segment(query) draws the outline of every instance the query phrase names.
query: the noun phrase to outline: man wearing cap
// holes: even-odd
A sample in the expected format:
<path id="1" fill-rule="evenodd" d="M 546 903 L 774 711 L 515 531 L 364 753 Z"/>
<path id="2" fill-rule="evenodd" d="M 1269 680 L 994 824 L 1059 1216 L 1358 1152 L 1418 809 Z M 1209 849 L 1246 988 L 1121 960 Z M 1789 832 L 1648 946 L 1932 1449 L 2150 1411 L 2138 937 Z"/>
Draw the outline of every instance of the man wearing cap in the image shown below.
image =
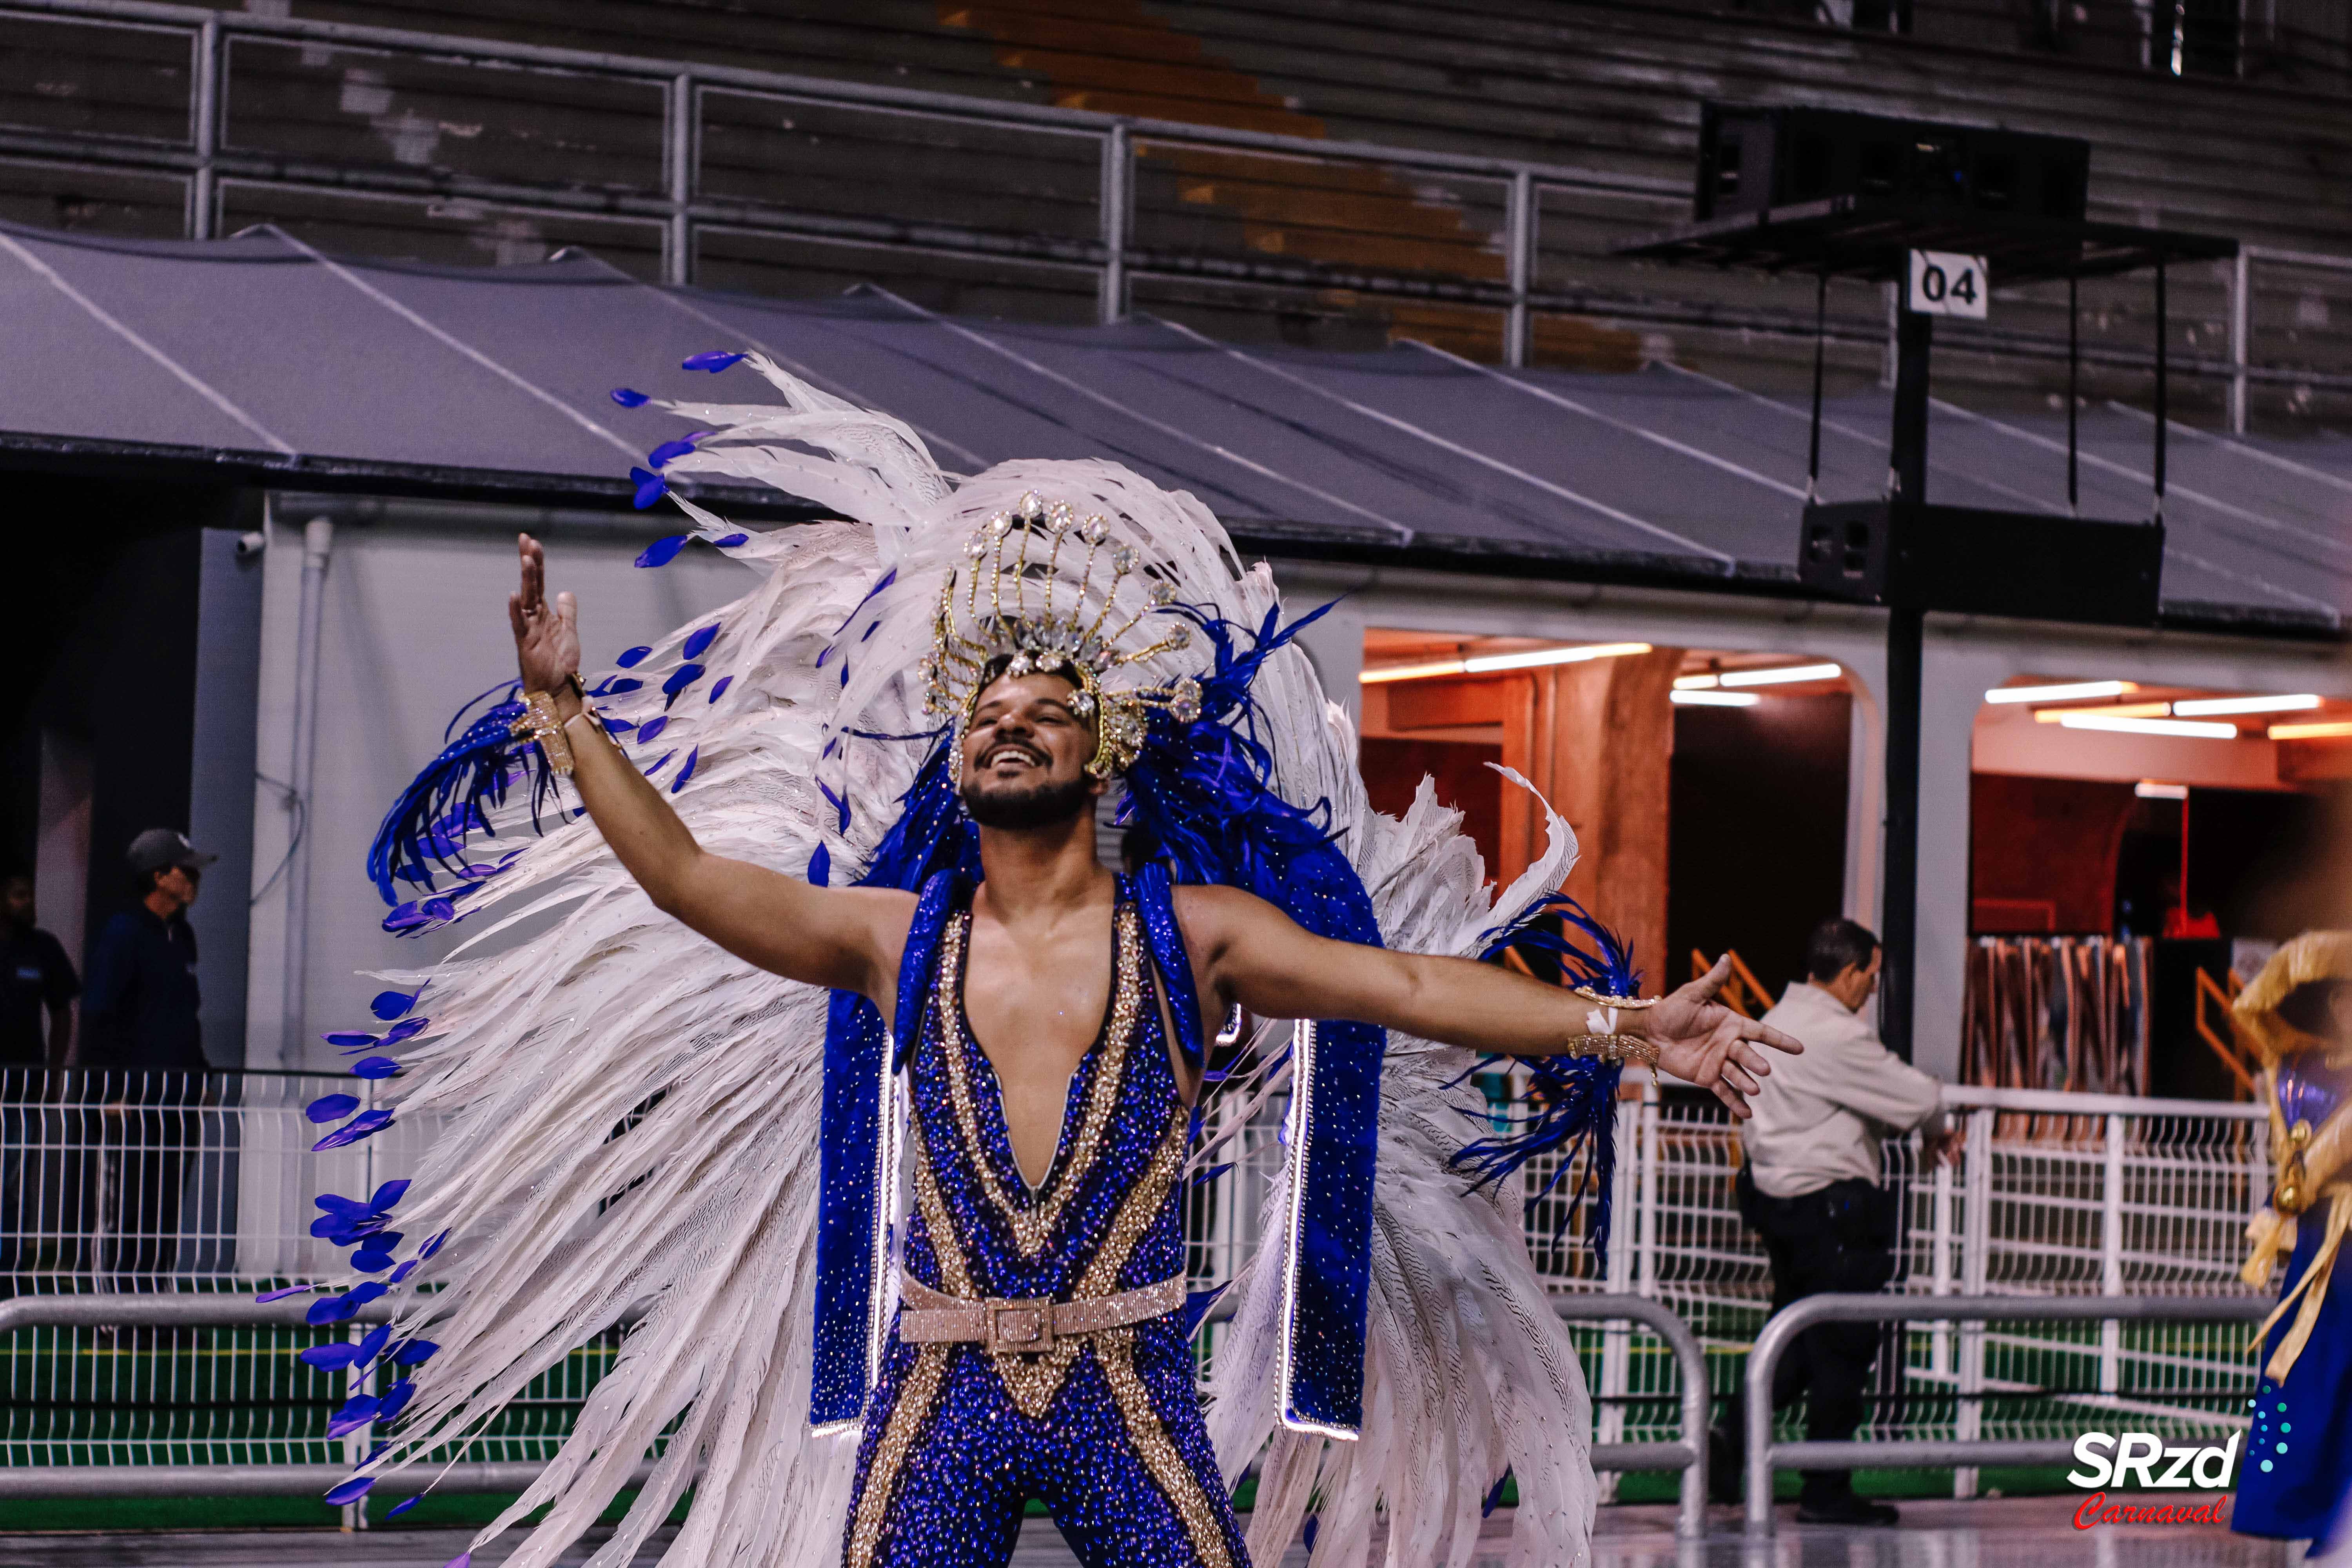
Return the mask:
<path id="1" fill-rule="evenodd" d="M 114 1270 L 129 1276 L 152 1276 L 171 1269 L 177 1258 L 182 1184 L 188 1148 L 196 1142 L 198 1111 L 184 1109 L 203 1103 L 207 1062 L 202 1047 L 195 939 L 184 915 L 198 895 L 202 871 L 218 857 L 194 848 L 183 834 L 161 826 L 140 833 L 128 848 L 133 901 L 102 928 L 91 956 L 83 1011 L 84 1042 L 79 1064 L 96 1074 L 89 1088 L 108 1111 L 105 1140 L 119 1154 L 113 1210 Z"/>

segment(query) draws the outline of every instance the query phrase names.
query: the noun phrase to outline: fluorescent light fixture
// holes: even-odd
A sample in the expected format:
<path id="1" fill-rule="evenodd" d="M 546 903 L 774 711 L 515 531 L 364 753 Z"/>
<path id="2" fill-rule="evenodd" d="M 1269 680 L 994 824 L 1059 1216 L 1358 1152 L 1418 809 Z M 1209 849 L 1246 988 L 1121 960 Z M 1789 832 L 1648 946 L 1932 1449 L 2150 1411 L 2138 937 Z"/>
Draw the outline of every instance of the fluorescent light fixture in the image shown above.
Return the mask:
<path id="1" fill-rule="evenodd" d="M 2104 680 L 2050 685 L 2000 688 L 1988 690 L 1984 697 L 1988 703 L 2003 704 L 2098 699 L 2125 695 L 2138 689 L 2133 681 Z"/>
<path id="2" fill-rule="evenodd" d="M 2225 722 L 2185 721 L 2174 719 L 2115 717 L 2093 710 L 2064 713 L 2058 721 L 2063 728 L 2161 736 L 2228 740 L 2238 738 L 2236 726 Z"/>
<path id="3" fill-rule="evenodd" d="M 1805 665 L 1726 671 L 1721 675 L 1720 683 L 1725 689 L 1841 679 L 1843 673 L 1842 667 L 1834 663 L 1817 663 Z"/>
<path id="4" fill-rule="evenodd" d="M 2091 709 L 2078 708 L 2037 709 L 2033 715 L 2036 721 L 2042 723 L 2061 723 L 2070 715 L 2089 712 L 2120 718 L 2163 718 L 2172 711 L 2172 704 L 2158 701 L 2134 704 L 2119 704 Z"/>
<path id="5" fill-rule="evenodd" d="M 2322 706 L 2322 699 L 2315 694 L 2301 694 L 2177 700 L 2173 705 L 2174 713 L 2183 715 L 2206 715 L 2309 710 Z"/>
<path id="6" fill-rule="evenodd" d="M 1367 668 L 1360 673 L 1360 684 L 1370 684 L 1459 675 L 1465 673 L 1464 662 L 1457 658 L 1429 663 Z"/>
<path id="7" fill-rule="evenodd" d="M 2268 738 L 2275 740 L 2322 739 L 2352 736 L 2352 721 L 2338 721 L 2312 722 L 2274 724 L 2268 727 Z"/>
<path id="8" fill-rule="evenodd" d="M 1471 657 L 1463 660 L 1465 673 L 1477 674 L 1589 661 L 1596 659 L 1651 653 L 1653 646 L 1644 642 L 1620 643 L 1531 650 L 1488 656 Z"/>
<path id="9" fill-rule="evenodd" d="M 2137 797 L 2147 799 L 2187 800 L 2189 787 L 2184 784 L 2169 783 L 2152 780 L 2140 780 L 2136 786 L 2135 793 Z"/>
<path id="10" fill-rule="evenodd" d="M 1720 683 L 1720 676 L 1712 673 L 1678 677 L 1673 681 L 1674 689 L 1679 690 L 1709 689 L 1717 688 Z"/>
<path id="11" fill-rule="evenodd" d="M 1367 668 L 1359 674 L 1361 684 L 1480 674 L 1552 666 L 1652 652 L 1652 644 L 1634 642 L 1533 649 L 1521 652 L 1442 660 L 1429 663 Z"/>
<path id="12" fill-rule="evenodd" d="M 1703 689 L 1677 689 L 1670 692 L 1670 701 L 1676 705 L 1729 707 L 1746 708 L 1759 704 L 1763 699 L 1753 693 Z"/>

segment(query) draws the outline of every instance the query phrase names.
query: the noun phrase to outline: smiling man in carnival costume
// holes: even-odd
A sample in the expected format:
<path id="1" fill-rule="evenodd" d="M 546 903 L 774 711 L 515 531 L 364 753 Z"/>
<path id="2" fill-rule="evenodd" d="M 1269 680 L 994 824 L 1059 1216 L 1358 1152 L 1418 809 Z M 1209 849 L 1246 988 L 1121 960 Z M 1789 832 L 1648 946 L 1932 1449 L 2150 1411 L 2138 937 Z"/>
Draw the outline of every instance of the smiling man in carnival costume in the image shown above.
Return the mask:
<path id="1" fill-rule="evenodd" d="M 2262 1093 L 2270 1111 L 2271 1155 L 2276 1176 L 2271 1200 L 2248 1229 L 2253 1249 L 2242 1274 L 2248 1284 L 2266 1288 L 2283 1254 L 2286 1259 L 2280 1301 L 2256 1340 L 2262 1366 L 2231 1524 L 2242 1533 L 2309 1542 L 2312 1560 L 2340 1552 L 2346 1542 L 2352 1466 L 2344 1426 L 2352 1406 L 2352 1293 L 2330 1289 L 2346 1260 L 2347 1232 L 2352 1230 L 2352 932 L 2306 932 L 2283 946 L 2233 1003 L 2234 1020 L 2263 1062 Z"/>
<path id="2" fill-rule="evenodd" d="M 1466 1564 L 1505 1474 L 1519 1486 L 1511 1561 L 1550 1568 L 1585 1558 L 1595 1499 L 1577 1355 L 1524 1254 L 1517 1168 L 1541 1152 L 1607 1192 L 1609 1119 L 1622 1061 L 1657 1062 L 1742 1113 L 1778 1036 L 1715 1003 L 1716 974 L 1649 1003 L 1608 934 L 1559 896 L 1574 838 L 1554 816 L 1547 855 L 1493 901 L 1475 851 L 1426 785 L 1402 821 L 1367 807 L 1344 713 L 1325 700 L 1263 566 L 1244 571 L 1206 509 L 1108 463 L 1019 462 L 951 482 L 906 426 L 820 393 L 752 354 L 688 363 L 751 363 L 786 405 L 664 405 L 705 429 L 656 454 L 667 471 L 750 477 L 856 520 L 749 535 L 677 497 L 705 542 L 769 568 L 751 595 L 582 685 L 575 608 L 528 538 L 511 611 L 521 679 L 402 796 L 371 858 L 401 931 L 472 920 L 481 936 L 377 1000 L 390 1031 L 340 1037 L 394 1093 L 320 1140 L 333 1147 L 401 1118 L 437 1128 L 415 1182 L 320 1203 L 365 1280 L 312 1305 L 330 1322 L 390 1289 L 439 1287 L 338 1358 L 375 1379 L 340 1418 L 387 1435 L 338 1500 L 413 1466 L 425 1472 L 575 1345 L 638 1313 L 553 1465 L 481 1538 L 550 1506 L 509 1568 L 551 1563 L 657 1450 L 650 1479 L 595 1566 L 625 1563 L 691 1485 L 695 1505 L 664 1561 L 682 1564 L 1003 1564 L 1029 1497 L 1042 1498 L 1084 1563 L 1118 1566 L 1273 1563 L 1304 1525 L 1321 1561 L 1360 1562 L 1379 1511 L 1401 1562 Z M 1277 1104 L 1284 1153 L 1202 1409 L 1190 1341 L 1213 1293 L 1185 1289 L 1187 1190 Z M 1500 1137 L 1464 1079 L 1483 1055 L 1522 1059 L 1545 1109 Z M 1570 991 L 1474 959 L 1548 939 L 1585 984 Z M 1097 797 L 1116 789 L 1129 874 L 1097 863 Z M 496 859 L 467 860 L 472 836 L 532 820 L 546 837 Z M 1246 1542 L 1229 1490 L 1254 1461 L 1260 1485 Z M 1557 910 L 1597 952 L 1528 929 Z M 543 935 L 483 942 L 530 917 Z"/>

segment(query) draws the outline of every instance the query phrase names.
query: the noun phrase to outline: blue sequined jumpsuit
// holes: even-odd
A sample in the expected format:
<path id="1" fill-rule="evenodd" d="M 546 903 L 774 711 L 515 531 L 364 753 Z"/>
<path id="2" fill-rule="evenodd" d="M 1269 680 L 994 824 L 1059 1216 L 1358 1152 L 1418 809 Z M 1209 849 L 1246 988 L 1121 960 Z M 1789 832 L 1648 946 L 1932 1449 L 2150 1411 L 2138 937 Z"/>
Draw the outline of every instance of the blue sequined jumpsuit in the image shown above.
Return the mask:
<path id="1" fill-rule="evenodd" d="M 1247 1568 L 1244 1545 L 1204 1429 L 1181 1311 L 1062 1342 L 1042 1353 L 993 1353 L 980 1342 L 907 1343 L 893 1329 L 866 1421 L 844 1549 L 846 1568 L 980 1568 L 1009 1562 L 1028 1498 L 1043 1500 L 1078 1559 L 1089 1568 Z M 970 911 L 951 915 L 943 933 L 921 1037 L 908 1067 L 914 1206 L 903 1256 L 909 1277 L 961 1300 L 1087 1300 L 1154 1285 L 1184 1272 L 1181 1174 L 1191 1114 L 1179 1095 L 1140 921 L 1122 878 L 1113 924 L 1113 984 L 1103 1026 L 1073 1078 L 1058 1147 L 1043 1185 L 1030 1189 L 1013 1154 L 995 1073 L 972 1037 L 961 1003 Z"/>
<path id="2" fill-rule="evenodd" d="M 2346 1454 L 2343 1434 L 2352 1415 L 2352 1268 L 2339 1257 L 2326 1264 L 2331 1275 L 2315 1329 L 2283 1383 L 2263 1373 L 2250 1405 L 2251 1419 L 2231 1526 L 2240 1533 L 2313 1542 L 2308 1552 L 2314 1560 L 2336 1549 L 2352 1529 L 2352 1458 Z M 2352 1079 L 2327 1066 L 2316 1050 L 2283 1061 L 2274 1080 L 2284 1123 L 2321 1127 L 2342 1110 Z M 2316 1200 L 2297 1217 L 2297 1240 L 2283 1280 L 2303 1282 L 2317 1265 L 2328 1226 L 2331 1184 L 2325 1184 Z M 2299 1313 L 2291 1309 L 2263 1340 L 2256 1364 L 2264 1366 L 2291 1332 Z"/>

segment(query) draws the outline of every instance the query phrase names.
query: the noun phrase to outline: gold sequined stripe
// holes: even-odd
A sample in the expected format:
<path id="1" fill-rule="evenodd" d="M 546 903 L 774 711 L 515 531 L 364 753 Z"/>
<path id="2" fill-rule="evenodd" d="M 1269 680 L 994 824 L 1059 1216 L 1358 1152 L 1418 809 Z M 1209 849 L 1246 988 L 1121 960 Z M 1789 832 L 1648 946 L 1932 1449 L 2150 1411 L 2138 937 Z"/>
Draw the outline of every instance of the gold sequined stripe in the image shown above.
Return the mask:
<path id="1" fill-rule="evenodd" d="M 981 1294 L 972 1279 L 952 1217 L 939 1189 L 926 1138 L 918 1121 L 914 1130 L 915 1149 L 914 1175 L 918 1206 L 923 1217 L 940 1271 L 942 1287 L 950 1295 L 974 1300 Z"/>
<path id="2" fill-rule="evenodd" d="M 1208 1568 L 1234 1568 L 1217 1513 L 1197 1478 L 1177 1450 L 1134 1365 L 1134 1331 L 1131 1328 L 1107 1331 L 1094 1337 L 1095 1352 L 1138 1458 L 1181 1521 L 1199 1562 Z"/>
<path id="3" fill-rule="evenodd" d="M 892 1500 L 908 1453 L 931 1415 L 939 1396 L 950 1345 L 937 1343 L 921 1345 L 873 1454 L 851 1531 L 845 1558 L 846 1568 L 870 1568 L 881 1541 Z"/>
<path id="4" fill-rule="evenodd" d="M 1115 1293 L 1118 1279 L 1180 1171 L 1188 1118 L 1180 1106 L 1143 1175 L 1121 1203 L 1102 1246 L 1089 1264 L 1071 1299 L 1082 1301 Z M 992 1358 L 1009 1397 L 1028 1417 L 1041 1419 L 1073 1366 L 1080 1340 L 1059 1341 L 1051 1351 L 1037 1356 L 1002 1352 Z"/>
<path id="5" fill-rule="evenodd" d="M 1132 906 L 1122 906 L 1118 918 L 1113 1004 L 1104 1047 L 1066 1167 L 1049 1176 L 1049 1187 L 1032 1206 L 1017 1205 L 983 1154 L 977 1106 L 961 1047 L 969 1042 L 961 1027 L 961 1011 L 956 988 L 962 973 L 962 954 L 971 918 L 968 910 L 948 927 L 937 979 L 934 1007 L 940 1024 L 951 1101 L 971 1152 L 973 1170 L 990 1203 L 1004 1216 L 1022 1256 L 1033 1258 L 1043 1250 L 1060 1215 L 1095 1162 L 1116 1105 L 1142 998 L 1139 922 Z"/>
<path id="6" fill-rule="evenodd" d="M 992 1360 L 1009 1399 L 1027 1418 L 1042 1421 L 1066 1378 L 1085 1341 L 1075 1338 L 1057 1341 L 1049 1351 L 1033 1355 L 1007 1352 L 994 1354 Z"/>
<path id="7" fill-rule="evenodd" d="M 1142 1176 L 1123 1198 L 1102 1245 L 1082 1275 L 1072 1299 L 1087 1300 L 1117 1293 L 1118 1278 L 1143 1236 L 1153 1222 L 1181 1170 L 1189 1121 L 1188 1112 L 1181 1105 L 1175 1109 Z"/>

